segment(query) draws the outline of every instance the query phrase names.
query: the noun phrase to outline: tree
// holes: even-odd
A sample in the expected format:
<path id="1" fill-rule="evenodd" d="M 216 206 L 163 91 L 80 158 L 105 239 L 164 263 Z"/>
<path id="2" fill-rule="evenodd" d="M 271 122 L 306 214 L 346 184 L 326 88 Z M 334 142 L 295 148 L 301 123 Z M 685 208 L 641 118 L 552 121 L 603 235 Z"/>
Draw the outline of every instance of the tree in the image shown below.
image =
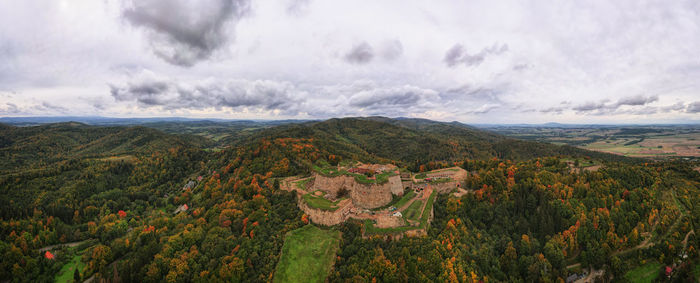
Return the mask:
<path id="1" fill-rule="evenodd" d="M 81 282 L 81 278 L 80 273 L 77 267 L 77 265 L 74 271 L 73 278 L 74 282 Z"/>

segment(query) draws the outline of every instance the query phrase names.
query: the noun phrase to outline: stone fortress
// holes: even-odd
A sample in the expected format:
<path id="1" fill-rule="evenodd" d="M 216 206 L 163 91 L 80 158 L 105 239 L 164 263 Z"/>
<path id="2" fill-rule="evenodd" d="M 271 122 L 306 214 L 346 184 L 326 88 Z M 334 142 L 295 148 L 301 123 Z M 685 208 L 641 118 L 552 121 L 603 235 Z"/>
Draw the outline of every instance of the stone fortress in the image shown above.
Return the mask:
<path id="1" fill-rule="evenodd" d="M 415 175 L 405 171 L 400 171 L 394 164 L 367 164 L 357 163 L 350 165 L 314 170 L 309 178 L 292 177 L 282 180 L 281 189 L 297 191 L 298 197 L 298 205 L 313 223 L 330 226 L 339 224 L 351 218 L 371 222 L 370 226 L 375 227 L 379 231 L 394 231 L 392 228 L 402 228 L 396 230 L 401 232 L 394 236 L 410 235 L 417 236 L 426 234 L 424 224 L 420 224 L 424 215 L 427 219 L 428 225 L 433 216 L 432 205 L 428 207 L 427 203 L 432 203 L 435 197 L 433 193 L 447 193 L 457 190 L 463 191 L 463 182 L 469 173 L 458 167 L 446 168 Z M 417 210 L 420 218 L 416 219 L 414 211 L 412 220 L 401 214 L 411 209 Z M 404 191 L 410 194 L 404 196 Z"/>
<path id="2" fill-rule="evenodd" d="M 351 168 L 347 171 L 354 172 L 366 172 L 372 174 L 377 174 L 387 172 L 395 172 L 394 175 L 389 176 L 387 182 L 383 183 L 359 183 L 354 176 L 343 175 L 334 177 L 327 177 L 317 172 L 313 173 L 313 181 L 312 190 L 318 190 L 326 192 L 326 195 L 335 196 L 342 190 L 347 190 L 354 206 L 361 208 L 370 209 L 380 207 L 389 203 L 392 199 L 392 195 L 403 195 L 403 189 L 400 175 L 395 165 L 366 165 L 362 164 L 356 167 Z"/>

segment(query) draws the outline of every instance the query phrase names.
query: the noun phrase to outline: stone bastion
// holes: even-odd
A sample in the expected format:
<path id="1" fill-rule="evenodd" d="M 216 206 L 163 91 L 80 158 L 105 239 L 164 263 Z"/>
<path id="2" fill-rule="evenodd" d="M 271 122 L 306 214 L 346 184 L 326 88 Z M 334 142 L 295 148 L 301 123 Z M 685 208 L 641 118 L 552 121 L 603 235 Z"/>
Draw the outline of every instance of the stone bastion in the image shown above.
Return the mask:
<path id="1" fill-rule="evenodd" d="M 400 176 L 397 175 L 388 177 L 388 181 L 382 184 L 363 184 L 356 181 L 354 177 L 345 175 L 333 177 L 327 177 L 314 172 L 314 179 L 311 191 L 317 190 L 321 190 L 333 196 L 337 195 L 338 191 L 344 188 L 348 191 L 353 204 L 357 207 L 369 209 L 380 207 L 390 203 L 392 199 L 392 194 L 399 195 L 403 195 L 403 190 Z"/>

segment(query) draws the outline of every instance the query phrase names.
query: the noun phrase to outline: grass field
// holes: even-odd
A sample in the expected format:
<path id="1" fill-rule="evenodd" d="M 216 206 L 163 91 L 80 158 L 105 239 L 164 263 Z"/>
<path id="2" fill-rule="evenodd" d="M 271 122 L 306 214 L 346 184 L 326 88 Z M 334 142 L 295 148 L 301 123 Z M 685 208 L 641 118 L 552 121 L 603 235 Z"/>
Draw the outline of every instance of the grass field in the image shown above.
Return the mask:
<path id="1" fill-rule="evenodd" d="M 306 190 L 306 184 L 312 180 L 312 178 L 308 178 L 306 179 L 305 179 L 295 182 L 296 187 L 302 190 Z"/>
<path id="2" fill-rule="evenodd" d="M 324 282 L 329 273 L 335 258 L 336 251 L 338 247 L 340 237 L 339 232 L 332 230 L 323 230 L 313 225 L 308 225 L 287 233 L 282 251 L 281 258 L 276 268 L 273 282 Z"/>
<path id="3" fill-rule="evenodd" d="M 660 274 L 660 270 L 662 266 L 660 263 L 653 261 L 655 262 L 649 262 L 641 266 L 636 267 L 625 274 L 624 277 L 631 282 L 640 282 L 638 283 L 647 282 L 654 282 L 659 275 Z"/>
<path id="4" fill-rule="evenodd" d="M 372 220 L 366 220 L 362 223 L 364 223 L 364 230 L 366 234 L 393 234 L 410 230 L 421 229 L 428 227 L 428 221 L 433 208 L 433 204 L 437 194 L 434 190 L 428 199 L 426 205 L 420 218 L 420 224 L 417 226 L 405 226 L 390 228 L 379 228 L 375 227 Z M 404 212 L 408 211 L 409 207 Z M 406 215 L 404 213 L 404 218 Z"/>
<path id="5" fill-rule="evenodd" d="M 74 271 L 77 267 L 82 274 L 86 266 L 81 260 L 81 256 L 82 255 L 78 254 L 73 257 L 69 263 L 65 264 L 54 278 L 55 282 L 73 282 Z"/>
<path id="6" fill-rule="evenodd" d="M 420 209 L 422 208 L 423 202 L 419 200 L 415 200 L 406 210 L 403 211 L 403 215 L 405 219 L 416 221 L 421 216 L 421 212 Z"/>
<path id="7" fill-rule="evenodd" d="M 344 198 L 337 200 L 334 202 L 332 202 L 326 199 L 321 196 L 315 196 L 314 193 L 310 193 L 303 195 L 303 197 L 307 204 L 308 205 L 313 208 L 331 211 L 335 211 L 339 208 L 337 205 L 340 201 L 344 199 Z"/>
<path id="8" fill-rule="evenodd" d="M 373 209 L 371 210 L 374 211 L 378 211 L 383 210 L 389 207 L 393 206 L 397 208 L 399 208 L 406 204 L 409 201 L 416 196 L 416 195 L 415 191 L 411 190 L 410 191 L 397 200 L 396 199 L 392 200 L 392 202 L 384 206 Z"/>
<path id="9" fill-rule="evenodd" d="M 406 203 L 412 199 L 416 196 L 416 193 L 412 190 L 411 189 L 408 193 L 404 194 L 404 196 L 398 201 L 394 204 L 392 206 L 399 208 L 406 204 Z"/>

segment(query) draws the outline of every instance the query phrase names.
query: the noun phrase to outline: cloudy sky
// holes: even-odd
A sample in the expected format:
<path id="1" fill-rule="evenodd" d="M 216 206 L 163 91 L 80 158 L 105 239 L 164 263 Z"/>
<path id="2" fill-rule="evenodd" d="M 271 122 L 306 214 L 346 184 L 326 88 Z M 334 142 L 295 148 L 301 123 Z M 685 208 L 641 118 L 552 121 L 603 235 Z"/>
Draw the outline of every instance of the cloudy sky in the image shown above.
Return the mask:
<path id="1" fill-rule="evenodd" d="M 416 117 L 472 123 L 651 123 L 700 122 L 700 1 L 447 1 L 189 0 L 0 0 L 0 116 L 22 116 L 201 117 L 261 119 L 314 118 L 379 115 L 393 117 Z"/>

